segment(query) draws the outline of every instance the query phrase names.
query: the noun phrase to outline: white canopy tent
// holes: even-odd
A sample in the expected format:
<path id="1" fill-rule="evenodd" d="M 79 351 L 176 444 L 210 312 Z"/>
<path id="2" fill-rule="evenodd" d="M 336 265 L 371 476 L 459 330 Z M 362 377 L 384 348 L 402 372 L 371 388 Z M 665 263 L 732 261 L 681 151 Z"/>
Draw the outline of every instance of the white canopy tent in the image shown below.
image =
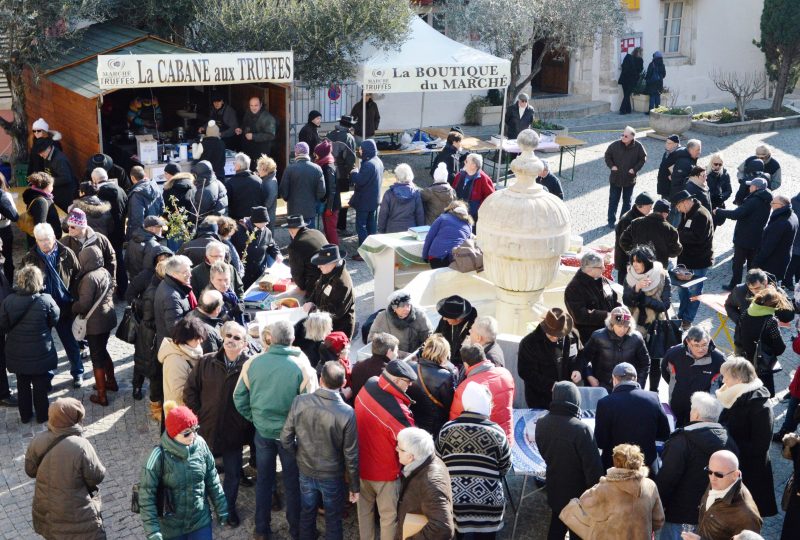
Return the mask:
<path id="1" fill-rule="evenodd" d="M 506 89 L 510 82 L 510 61 L 473 48 L 448 38 L 416 16 L 412 18 L 409 37 L 403 44 L 390 50 L 380 50 L 368 44 L 361 53 L 365 59 L 361 66 L 360 79 L 362 83 L 362 134 L 366 132 L 366 93 L 379 93 L 421 92 L 423 96 L 420 114 L 420 128 L 424 112 L 424 97 L 427 92 L 503 89 L 505 111 Z M 504 128 L 504 114 L 501 120 L 501 134 Z"/>

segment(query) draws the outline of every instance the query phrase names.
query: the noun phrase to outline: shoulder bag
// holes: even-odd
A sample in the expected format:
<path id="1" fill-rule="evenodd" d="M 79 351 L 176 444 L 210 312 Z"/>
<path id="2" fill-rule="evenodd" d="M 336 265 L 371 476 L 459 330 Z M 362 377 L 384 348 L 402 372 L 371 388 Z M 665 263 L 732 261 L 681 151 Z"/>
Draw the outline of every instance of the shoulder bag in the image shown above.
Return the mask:
<path id="1" fill-rule="evenodd" d="M 647 347 L 650 357 L 657 359 L 663 358 L 664 354 L 673 346 L 682 342 L 681 323 L 681 319 L 658 319 L 649 324 L 647 339 Z"/>
<path id="2" fill-rule="evenodd" d="M 769 323 L 770 319 L 769 317 L 762 326 L 752 361 L 758 375 L 770 372 L 777 362 L 777 358 L 773 355 L 764 351 L 763 346 L 763 333 L 767 324 Z"/>
<path id="3" fill-rule="evenodd" d="M 87 326 L 88 319 L 89 319 L 102 302 L 110 289 L 113 282 L 113 280 L 109 280 L 109 285 L 104 290 L 87 314 L 84 316 L 79 315 L 75 317 L 72 326 L 72 333 L 76 340 L 80 341 L 86 338 Z"/>
<path id="4" fill-rule="evenodd" d="M 421 364 L 417 363 L 417 368 L 418 382 L 428 398 L 439 408 L 445 408 L 441 401 L 434 397 L 429 390 L 426 385 L 423 377 L 421 371 L 420 365 Z"/>
<path id="5" fill-rule="evenodd" d="M 141 322 L 137 314 L 136 300 L 130 305 L 126 307 L 121 321 L 115 332 L 115 337 L 129 344 L 135 344 L 137 336 L 138 327 Z"/>
<path id="6" fill-rule="evenodd" d="M 33 203 L 40 199 L 46 199 L 43 197 L 36 197 L 29 203 L 25 211 L 20 214 L 17 223 L 18 228 L 23 232 L 29 236 L 33 236 L 33 230 L 35 226 L 34 219 L 30 213 L 30 209 Z"/>

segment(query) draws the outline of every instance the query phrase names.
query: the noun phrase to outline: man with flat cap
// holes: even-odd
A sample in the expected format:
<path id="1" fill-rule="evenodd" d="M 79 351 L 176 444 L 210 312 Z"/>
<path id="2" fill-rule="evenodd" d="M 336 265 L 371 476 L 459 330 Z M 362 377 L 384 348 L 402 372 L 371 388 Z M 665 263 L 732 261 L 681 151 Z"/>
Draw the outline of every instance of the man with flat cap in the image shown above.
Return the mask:
<path id="1" fill-rule="evenodd" d="M 678 232 L 667 220 L 671 207 L 668 201 L 662 199 L 655 202 L 652 213 L 646 216 L 635 219 L 620 237 L 619 244 L 622 249 L 629 253 L 637 246 L 642 245 L 652 246 L 657 259 L 666 268 L 669 262 L 669 258 L 678 256 L 682 250 Z"/>
<path id="2" fill-rule="evenodd" d="M 620 245 L 620 238 L 634 220 L 648 215 L 652 210 L 655 199 L 646 191 L 637 195 L 634 201 L 634 206 L 620 218 L 615 227 L 615 239 L 614 262 L 617 273 L 617 282 L 621 284 L 625 282 L 629 260 L 628 254 Z"/>
<path id="3" fill-rule="evenodd" d="M 458 295 L 454 295 L 443 299 L 437 303 L 437 311 L 441 318 L 434 332 L 443 335 L 450 345 L 451 355 L 450 361 L 459 369 L 462 364 L 460 354 L 461 346 L 469 334 L 472 325 L 477 317 L 477 311 L 468 300 Z"/>
<path id="4" fill-rule="evenodd" d="M 678 233 L 683 249 L 677 260 L 678 265 L 684 265 L 691 273 L 691 280 L 706 276 L 713 263 L 713 237 L 714 231 L 713 218 L 706 208 L 693 198 L 688 191 L 684 190 L 672 197 L 672 204 L 682 216 L 678 225 Z M 699 302 L 689 300 L 694 296 L 701 294 L 704 282 L 701 282 L 688 288 L 681 286 L 678 289 L 680 301 L 678 316 L 683 322 L 684 330 L 688 329 L 693 321 L 699 308 Z M 676 275 L 678 285 L 682 285 L 679 275 Z"/>
<path id="5" fill-rule="evenodd" d="M 302 215 L 289 215 L 285 227 L 287 227 L 291 240 L 287 250 L 292 280 L 298 288 L 300 292 L 309 297 L 320 275 L 319 267 L 311 263 L 311 258 L 328 242 L 323 233 L 318 230 L 309 227 Z"/>
<path id="6" fill-rule="evenodd" d="M 310 263 L 316 265 L 321 273 L 311 293 L 309 300 L 303 307 L 308 312 L 314 309 L 329 313 L 333 323 L 332 331 L 341 331 L 351 339 L 355 332 L 355 300 L 352 279 L 345 266 L 344 258 L 340 253 L 338 245 L 332 244 L 326 244 L 310 259 Z"/>
<path id="7" fill-rule="evenodd" d="M 380 520 L 380 540 L 394 540 L 397 527 L 397 505 L 399 496 L 401 468 L 396 450 L 397 444 L 397 435 L 401 430 L 415 425 L 410 407 L 411 400 L 406 391 L 417 379 L 417 375 L 404 360 L 391 360 L 380 376 L 370 378 L 356 396 L 354 407 L 358 432 L 359 450 L 360 493 L 357 503 L 360 538 L 373 540 L 376 536 L 376 511 Z"/>
<path id="8" fill-rule="evenodd" d="M 535 110 L 529 103 L 529 96 L 525 93 L 520 93 L 515 104 L 510 105 L 506 110 L 505 115 L 505 135 L 510 139 L 516 139 L 520 132 L 531 127 L 534 117 Z"/>
<path id="9" fill-rule="evenodd" d="M 518 372 L 525 385 L 526 404 L 529 408 L 546 409 L 550 406 L 554 384 L 560 381 L 571 381 L 576 384 L 581 383 L 583 367 L 580 365 L 579 356 L 582 346 L 578 332 L 574 329 L 572 317 L 560 308 L 550 308 L 535 330 L 521 340 L 518 355 Z"/>

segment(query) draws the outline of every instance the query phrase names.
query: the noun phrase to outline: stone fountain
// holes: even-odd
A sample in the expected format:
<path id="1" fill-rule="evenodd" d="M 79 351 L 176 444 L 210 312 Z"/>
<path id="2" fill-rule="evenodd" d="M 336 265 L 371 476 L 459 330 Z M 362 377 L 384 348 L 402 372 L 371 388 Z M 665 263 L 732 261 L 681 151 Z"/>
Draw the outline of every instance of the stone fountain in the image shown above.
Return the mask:
<path id="1" fill-rule="evenodd" d="M 528 129 L 520 132 L 517 141 L 522 153 L 509 164 L 516 177 L 516 182 L 506 189 L 495 192 L 482 203 L 478 213 L 477 242 L 484 254 L 484 277 L 495 285 L 496 294 L 495 315 L 501 332 L 522 336 L 528 333 L 527 323 L 541 319 L 547 309 L 542 302 L 543 290 L 555 279 L 559 269 L 561 255 L 568 251 L 571 229 L 569 212 L 563 201 L 548 192 L 534 180 L 543 171 L 543 163 L 533 154 L 540 138 L 535 131 Z"/>

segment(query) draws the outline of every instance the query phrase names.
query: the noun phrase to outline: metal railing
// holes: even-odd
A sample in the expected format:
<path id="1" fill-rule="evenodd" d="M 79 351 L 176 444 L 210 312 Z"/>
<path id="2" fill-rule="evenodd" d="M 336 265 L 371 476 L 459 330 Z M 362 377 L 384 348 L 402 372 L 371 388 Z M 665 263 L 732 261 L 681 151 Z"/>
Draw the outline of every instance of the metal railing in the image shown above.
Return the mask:
<path id="1" fill-rule="evenodd" d="M 352 108 L 361 98 L 359 87 L 356 83 L 344 83 L 325 87 L 309 86 L 295 83 L 292 95 L 292 106 L 290 131 L 293 142 L 303 125 L 307 123 L 309 111 L 316 110 L 321 113 L 323 123 L 337 122 L 341 116 L 349 114 Z"/>

